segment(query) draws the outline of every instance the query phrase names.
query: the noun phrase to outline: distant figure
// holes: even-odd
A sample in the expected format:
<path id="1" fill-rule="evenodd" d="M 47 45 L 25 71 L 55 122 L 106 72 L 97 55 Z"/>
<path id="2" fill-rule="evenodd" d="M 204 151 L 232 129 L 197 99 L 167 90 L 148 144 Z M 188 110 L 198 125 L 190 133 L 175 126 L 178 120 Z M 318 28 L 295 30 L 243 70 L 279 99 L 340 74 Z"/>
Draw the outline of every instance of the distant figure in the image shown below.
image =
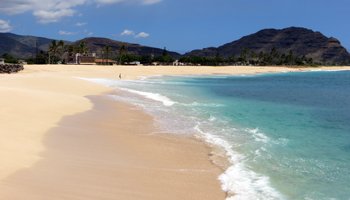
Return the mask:
<path id="1" fill-rule="evenodd" d="M 119 75 L 119 79 L 123 78 L 122 77 L 121 72 Z"/>

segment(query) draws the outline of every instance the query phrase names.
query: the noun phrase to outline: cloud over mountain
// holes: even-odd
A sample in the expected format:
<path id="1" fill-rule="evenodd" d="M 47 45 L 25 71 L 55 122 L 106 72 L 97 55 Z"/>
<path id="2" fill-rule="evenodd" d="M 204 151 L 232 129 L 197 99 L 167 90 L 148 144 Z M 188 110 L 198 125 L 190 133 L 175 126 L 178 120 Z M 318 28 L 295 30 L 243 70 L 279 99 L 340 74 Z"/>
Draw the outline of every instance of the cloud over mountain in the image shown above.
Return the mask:
<path id="1" fill-rule="evenodd" d="M 2 20 L 0 18 L 0 33 L 6 32 L 10 32 L 12 29 L 12 27 L 8 21 Z"/>
<path id="2" fill-rule="evenodd" d="M 141 32 L 139 33 L 134 37 L 139 38 L 146 38 L 150 36 L 151 35 L 145 32 Z"/>

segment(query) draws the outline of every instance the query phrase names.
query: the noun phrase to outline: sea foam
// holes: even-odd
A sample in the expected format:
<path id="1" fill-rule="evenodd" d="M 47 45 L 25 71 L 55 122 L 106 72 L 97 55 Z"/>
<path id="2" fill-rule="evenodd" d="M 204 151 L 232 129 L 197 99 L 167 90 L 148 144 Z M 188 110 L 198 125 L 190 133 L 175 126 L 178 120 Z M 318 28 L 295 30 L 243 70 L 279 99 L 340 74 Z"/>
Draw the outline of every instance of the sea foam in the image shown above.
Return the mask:
<path id="1" fill-rule="evenodd" d="M 245 166 L 245 156 L 233 150 L 233 146 L 222 136 L 218 136 L 207 130 L 205 131 L 201 129 L 201 124 L 200 120 L 193 117 L 186 117 L 186 123 L 192 121 L 196 124 L 193 128 L 194 131 L 198 133 L 201 138 L 210 144 L 223 148 L 231 165 L 225 172 L 218 177 L 222 184 L 222 188 L 228 195 L 227 200 L 238 200 L 265 199 L 269 200 L 278 199 L 284 199 L 284 197 L 272 187 L 270 186 L 270 182 L 268 177 L 256 173 Z M 221 104 L 209 104 L 194 102 L 190 104 L 186 104 L 177 102 L 164 95 L 157 93 L 146 92 L 123 87 L 129 82 L 117 81 L 119 80 L 97 79 L 89 79 L 81 78 L 81 79 L 105 85 L 111 87 L 116 87 L 121 90 L 131 94 L 136 94 L 137 96 L 152 100 L 156 102 L 159 102 L 166 107 L 170 107 L 176 104 L 187 107 L 188 110 L 192 107 L 221 107 Z M 259 131 L 259 129 L 247 129 L 246 131 L 252 134 L 256 141 L 259 141 L 264 143 L 269 141 L 269 138 Z M 212 115 L 207 120 L 211 123 L 215 123 L 218 119 Z M 150 109 L 142 105 L 142 101 L 138 102 L 133 105 L 137 105 L 144 109 Z M 123 99 L 117 98 L 115 97 L 116 100 L 128 100 L 124 98 L 135 98 L 133 97 L 123 97 Z M 163 121 L 164 117 L 162 117 Z"/>
<path id="2" fill-rule="evenodd" d="M 80 78 L 79 76 L 79 80 L 80 79 L 96 83 L 104 85 L 108 87 L 118 87 L 118 89 L 131 93 L 139 95 L 145 98 L 150 99 L 155 101 L 160 102 L 165 106 L 171 106 L 177 103 L 178 102 L 173 101 L 169 98 L 160 94 L 156 93 L 147 92 L 130 89 L 121 87 L 122 85 L 122 81 L 119 81 L 107 79 L 89 78 Z M 141 82 L 141 80 L 140 80 L 136 82 Z"/>
<path id="3" fill-rule="evenodd" d="M 205 141 L 209 143 L 220 147 L 224 149 L 227 157 L 229 161 L 232 165 L 221 175 L 218 177 L 222 184 L 222 189 L 229 195 L 226 200 L 249 200 L 253 199 L 262 200 L 280 200 L 284 198 L 280 193 L 270 186 L 270 182 L 268 177 L 258 174 L 248 169 L 244 164 L 245 156 L 234 151 L 231 144 L 223 138 L 206 132 L 200 129 L 200 123 L 195 128 Z"/>
<path id="4" fill-rule="evenodd" d="M 123 88 L 119 88 L 120 90 L 125 91 L 142 96 L 149 99 L 160 102 L 165 106 L 171 106 L 177 103 L 178 102 L 173 101 L 169 98 L 160 94 L 156 93 L 144 92 L 131 89 Z"/>
<path id="5" fill-rule="evenodd" d="M 251 133 L 255 140 L 256 141 L 260 142 L 267 143 L 270 141 L 270 138 L 268 137 L 263 133 L 258 129 L 260 128 L 251 129 L 247 129 L 249 128 L 245 129 L 246 132 Z"/>

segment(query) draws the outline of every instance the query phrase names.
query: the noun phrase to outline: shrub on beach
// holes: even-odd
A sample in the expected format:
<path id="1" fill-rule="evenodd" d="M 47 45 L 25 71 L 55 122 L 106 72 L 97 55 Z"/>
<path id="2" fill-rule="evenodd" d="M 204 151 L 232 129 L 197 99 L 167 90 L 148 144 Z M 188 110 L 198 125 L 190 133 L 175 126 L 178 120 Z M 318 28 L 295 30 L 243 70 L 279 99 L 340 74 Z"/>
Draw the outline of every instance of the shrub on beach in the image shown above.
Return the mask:
<path id="1" fill-rule="evenodd" d="M 0 73 L 8 73 L 8 74 L 12 73 L 16 73 L 24 69 L 23 65 L 17 64 L 0 64 Z"/>

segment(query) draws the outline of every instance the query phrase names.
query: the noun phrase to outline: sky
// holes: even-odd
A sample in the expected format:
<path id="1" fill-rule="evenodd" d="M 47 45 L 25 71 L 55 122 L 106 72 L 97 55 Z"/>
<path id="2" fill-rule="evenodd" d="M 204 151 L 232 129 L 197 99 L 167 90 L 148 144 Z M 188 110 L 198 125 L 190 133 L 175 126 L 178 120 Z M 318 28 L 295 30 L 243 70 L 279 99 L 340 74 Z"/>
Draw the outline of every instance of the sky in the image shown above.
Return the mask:
<path id="1" fill-rule="evenodd" d="M 340 40 L 345 47 L 350 51 L 350 0 L 216 0 L 0 0 L 0 32 L 10 32 L 22 35 L 31 35 L 73 41 L 87 37 L 104 37 L 126 42 L 136 43 L 154 47 L 162 48 L 183 53 L 196 49 L 219 46 L 266 28 L 275 28 L 279 29 L 292 26 L 308 28 L 322 33 L 328 37 L 334 37 Z"/>

